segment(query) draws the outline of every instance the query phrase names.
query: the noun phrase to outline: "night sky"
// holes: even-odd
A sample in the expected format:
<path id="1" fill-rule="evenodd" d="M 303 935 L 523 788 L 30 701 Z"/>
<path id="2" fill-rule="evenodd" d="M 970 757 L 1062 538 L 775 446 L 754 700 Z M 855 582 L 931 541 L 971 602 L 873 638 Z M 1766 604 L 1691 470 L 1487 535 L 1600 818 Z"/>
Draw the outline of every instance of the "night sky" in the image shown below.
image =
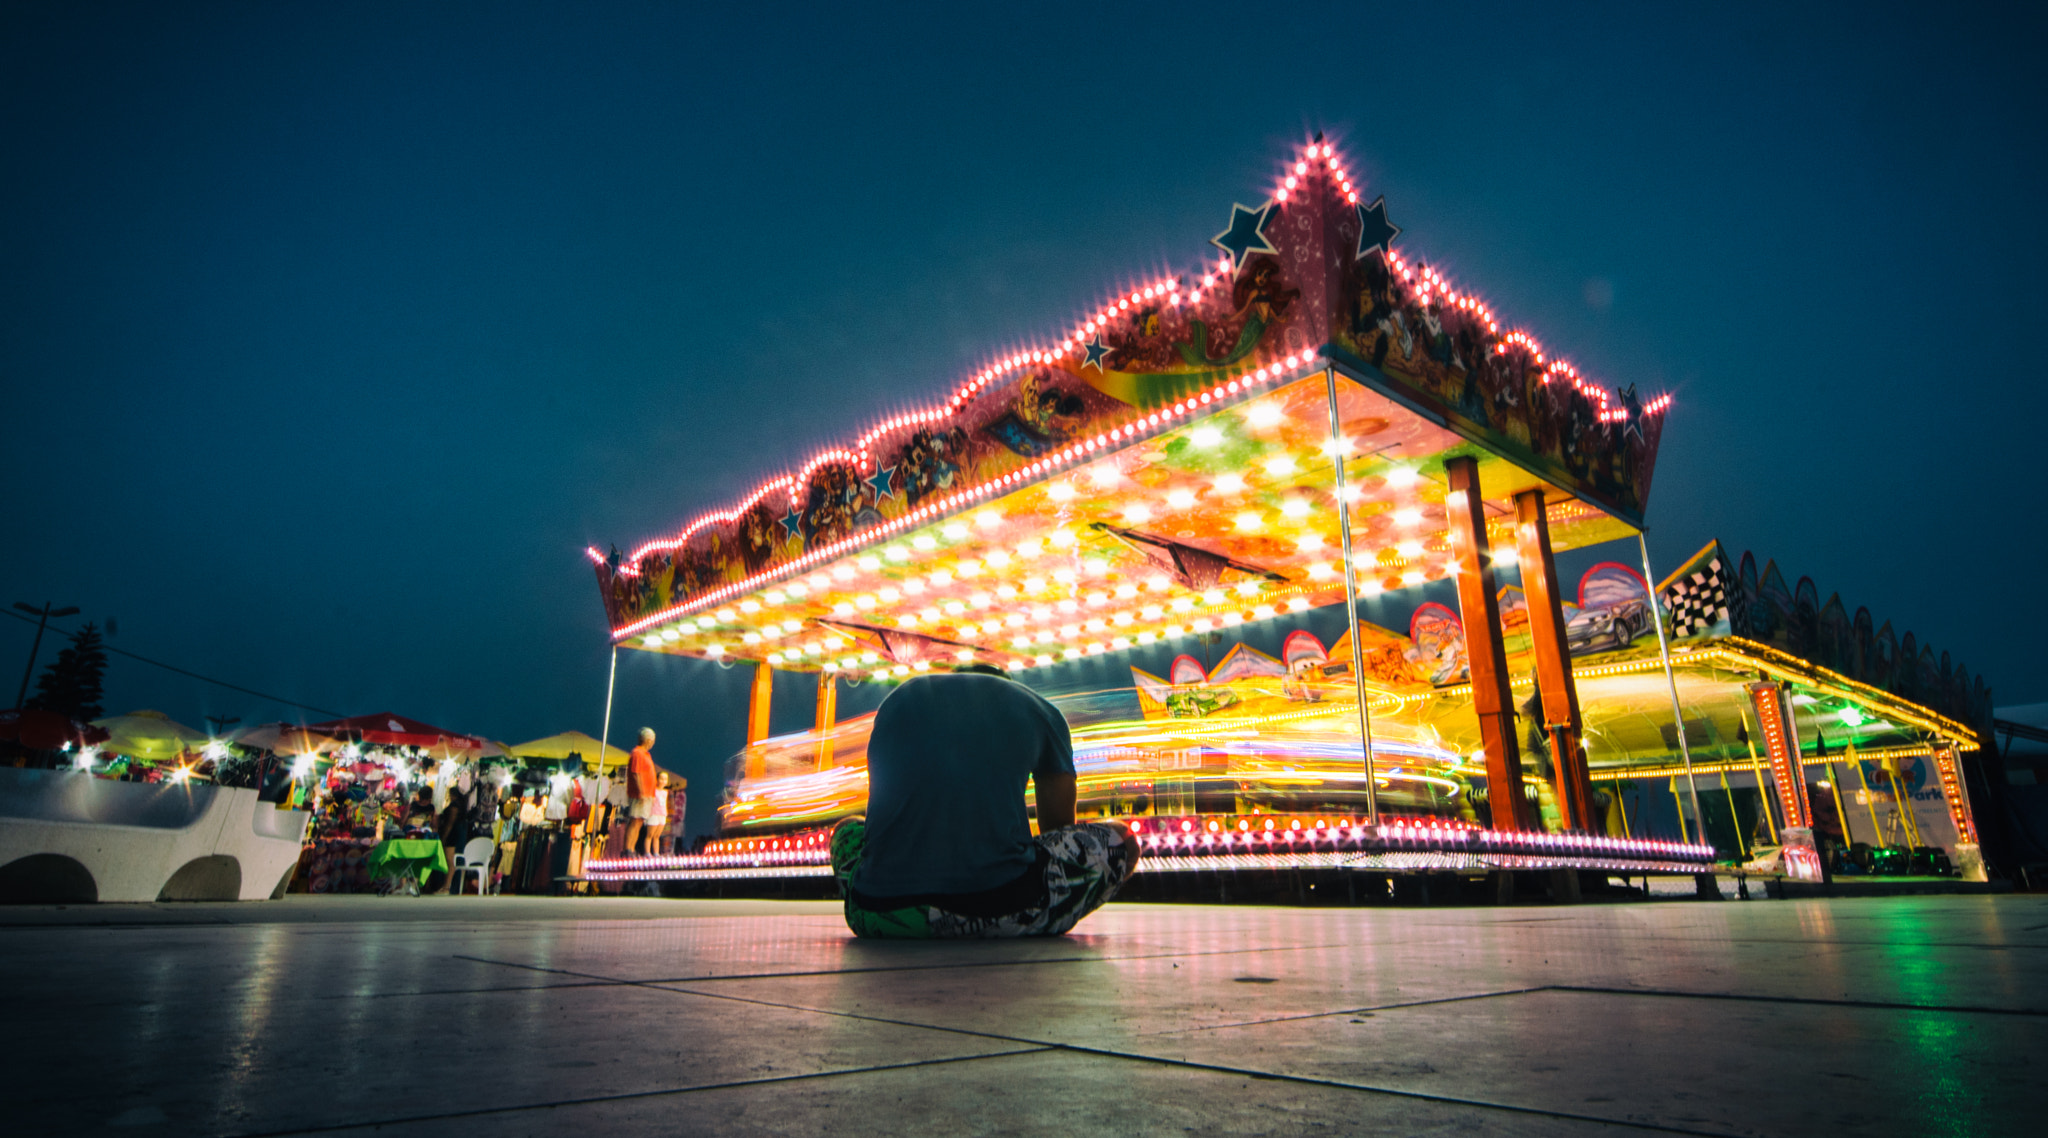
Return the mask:
<path id="1" fill-rule="evenodd" d="M 906 21 L 891 11 L 648 4 L 10 5 L 0 12 L 0 110 L 5 120 L 0 318 L 6 523 L 0 602 L 52 600 L 119 623 L 114 646 L 349 715 L 385 709 L 507 741 L 600 726 L 608 651 L 585 547 L 657 537 L 887 413 L 941 393 L 1000 348 L 1053 331 L 1134 273 L 1187 266 L 1309 131 L 1328 132 L 1404 229 L 1403 243 L 1605 383 L 1677 392 L 1648 514 L 1662 570 L 1716 536 L 1956 656 L 2010 704 L 2048 700 L 2038 583 L 2048 532 L 2028 505 L 2042 468 L 2043 70 L 2037 14 L 2017 6 L 1843 6 L 1844 16 L 1716 6 L 1693 22 L 1638 7 L 1480 9 L 1173 5 L 1029 14 L 981 4 Z M 741 743 L 745 670 L 622 653 L 614 740 L 653 724 L 665 764 L 692 776 L 692 827 L 710 825 L 718 764 Z M 313 715 L 115 657 L 107 709 L 157 708 L 184 722 Z M 0 677 L 14 692 L 33 628 L 0 620 Z M 801 682 L 778 697 L 778 730 L 808 720 Z"/>

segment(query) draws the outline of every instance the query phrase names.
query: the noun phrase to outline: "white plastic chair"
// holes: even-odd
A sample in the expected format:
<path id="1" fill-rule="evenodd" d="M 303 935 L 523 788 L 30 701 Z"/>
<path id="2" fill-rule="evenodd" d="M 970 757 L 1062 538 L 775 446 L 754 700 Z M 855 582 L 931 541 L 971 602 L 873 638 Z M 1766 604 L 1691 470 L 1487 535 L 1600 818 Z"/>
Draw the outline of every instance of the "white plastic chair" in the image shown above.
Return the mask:
<path id="1" fill-rule="evenodd" d="M 488 835 L 472 839 L 456 856 L 451 872 L 450 893 L 459 894 L 463 875 L 472 873 L 476 875 L 478 896 L 484 895 L 488 884 L 489 867 L 494 848 L 494 841 Z"/>

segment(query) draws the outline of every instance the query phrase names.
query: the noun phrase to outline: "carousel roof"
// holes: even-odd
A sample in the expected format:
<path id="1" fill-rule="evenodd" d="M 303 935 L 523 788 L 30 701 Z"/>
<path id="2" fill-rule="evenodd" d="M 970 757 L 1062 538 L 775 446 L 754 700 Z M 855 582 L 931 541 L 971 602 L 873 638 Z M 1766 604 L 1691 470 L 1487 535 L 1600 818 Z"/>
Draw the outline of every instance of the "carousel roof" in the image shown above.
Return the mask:
<path id="1" fill-rule="evenodd" d="M 1641 522 L 1668 397 L 1646 399 L 1594 385 L 1437 268 L 1399 248 L 1382 199 L 1366 205 L 1335 149 L 1318 139 L 1297 153 L 1259 207 L 1233 206 L 1212 258 L 1189 272 L 1140 281 L 1098 304 L 1074 327 L 987 365 L 931 409 L 892 417 L 668 537 L 610 557 L 591 550 L 616 643 L 641 649 L 868 676 L 902 676 L 937 661 L 978 659 L 1014 668 L 1109 652 L 1344 600 L 1337 502 L 1339 457 L 1362 592 L 1405 589 L 1452 574 L 1445 522 L 1445 462 L 1475 458 L 1494 544 L 1510 549 L 1514 494 L 1543 489 L 1555 548 L 1570 549 L 1635 534 Z"/>

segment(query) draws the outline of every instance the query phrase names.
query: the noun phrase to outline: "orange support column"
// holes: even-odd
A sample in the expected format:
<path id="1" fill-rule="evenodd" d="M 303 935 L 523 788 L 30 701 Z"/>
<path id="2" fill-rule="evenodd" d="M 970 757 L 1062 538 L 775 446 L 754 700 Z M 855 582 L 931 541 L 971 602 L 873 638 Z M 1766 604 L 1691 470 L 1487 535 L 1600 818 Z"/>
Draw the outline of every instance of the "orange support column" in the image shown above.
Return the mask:
<path id="1" fill-rule="evenodd" d="M 1565 828 L 1600 833 L 1604 828 L 1594 806 L 1589 774 L 1581 752 L 1582 722 L 1570 661 L 1559 582 L 1547 526 L 1544 492 L 1539 488 L 1515 494 L 1518 558 L 1529 616 L 1542 710 L 1564 809 Z"/>
<path id="2" fill-rule="evenodd" d="M 833 673 L 821 671 L 818 678 L 815 730 L 820 739 L 817 768 L 822 770 L 831 768 L 834 764 L 832 741 L 828 733 L 836 725 L 836 677 Z"/>
<path id="3" fill-rule="evenodd" d="M 768 736 L 769 730 L 773 682 L 773 670 L 767 663 L 759 663 L 756 668 L 750 694 L 746 741 L 749 749 Z M 765 756 L 750 750 L 746 763 L 746 773 L 749 778 L 762 777 L 765 773 Z"/>
<path id="4" fill-rule="evenodd" d="M 1446 504 L 1451 543 L 1457 560 L 1457 584 L 1469 662 L 1474 709 L 1479 721 L 1487 771 L 1493 828 L 1504 831 L 1528 830 L 1521 763 L 1514 728 L 1514 715 L 1487 538 L 1476 460 L 1461 456 L 1445 463 L 1450 491 Z"/>

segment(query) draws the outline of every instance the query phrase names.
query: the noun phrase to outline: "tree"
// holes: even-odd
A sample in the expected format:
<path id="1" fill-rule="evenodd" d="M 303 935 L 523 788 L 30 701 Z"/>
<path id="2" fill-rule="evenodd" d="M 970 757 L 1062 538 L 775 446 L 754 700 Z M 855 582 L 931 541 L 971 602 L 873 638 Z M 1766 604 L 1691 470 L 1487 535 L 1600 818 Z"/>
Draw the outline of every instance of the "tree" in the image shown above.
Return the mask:
<path id="1" fill-rule="evenodd" d="M 100 632 L 95 624 L 89 622 L 71 636 L 71 643 L 39 677 L 35 693 L 28 702 L 29 707 L 59 713 L 82 723 L 102 717 L 103 679 L 107 658 Z"/>

